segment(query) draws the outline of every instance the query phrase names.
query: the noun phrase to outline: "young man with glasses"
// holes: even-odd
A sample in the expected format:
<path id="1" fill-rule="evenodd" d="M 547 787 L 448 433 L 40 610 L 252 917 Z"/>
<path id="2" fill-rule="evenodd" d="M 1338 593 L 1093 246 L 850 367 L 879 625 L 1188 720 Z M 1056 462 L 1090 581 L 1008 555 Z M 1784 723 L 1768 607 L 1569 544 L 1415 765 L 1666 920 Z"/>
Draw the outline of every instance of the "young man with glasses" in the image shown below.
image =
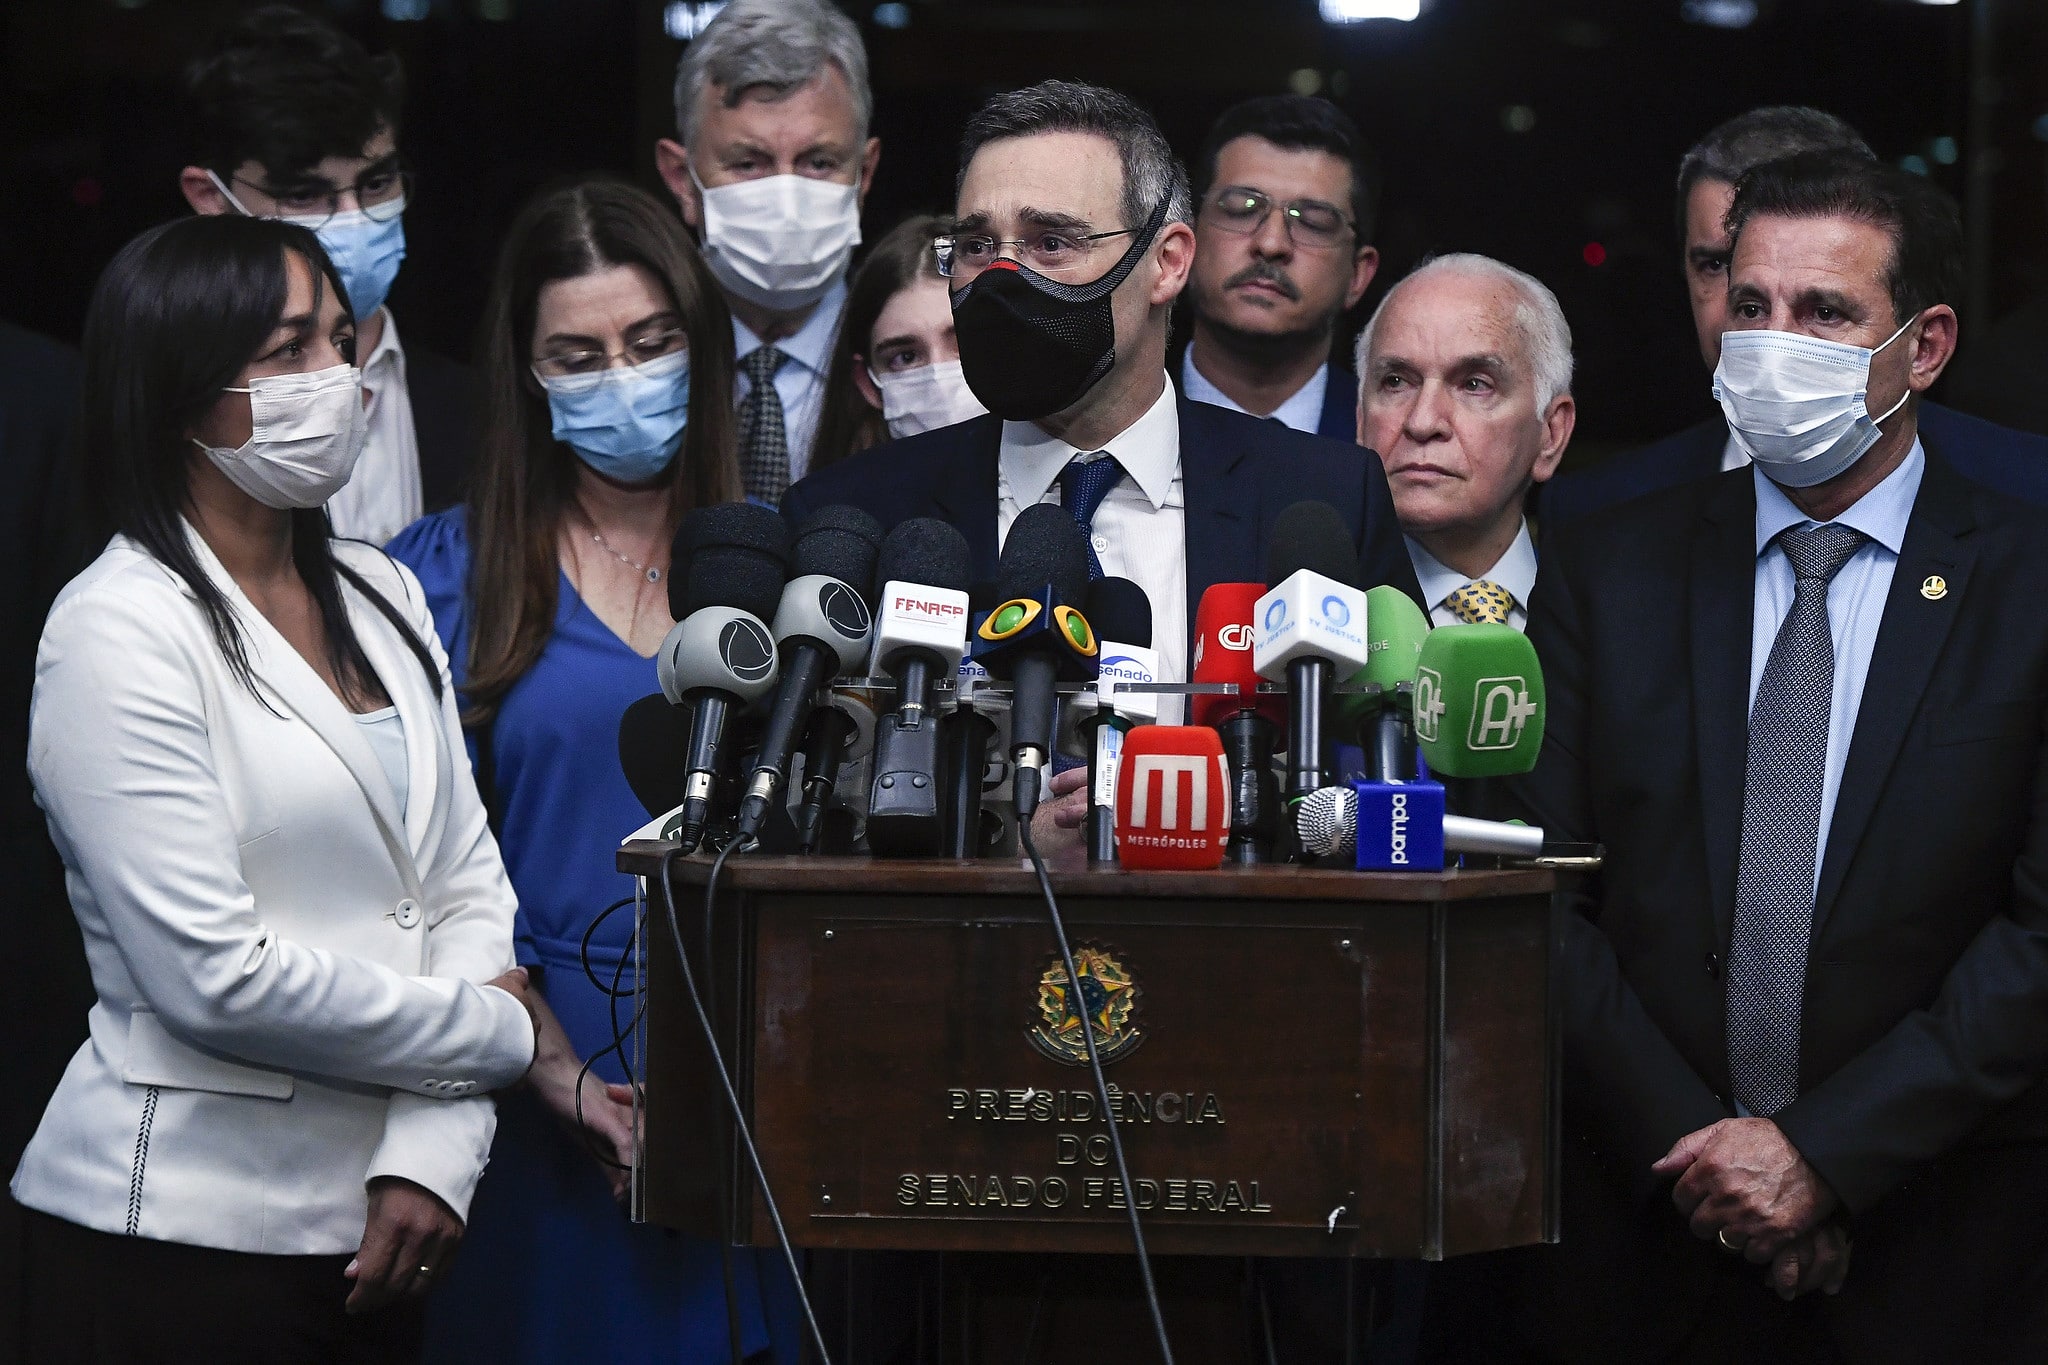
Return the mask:
<path id="1" fill-rule="evenodd" d="M 1226 111 L 1211 130 L 1197 167 L 1202 189 L 1194 227 L 1198 249 L 1187 289 L 1193 312 L 1192 335 L 1177 369 L 1182 391 L 1192 399 L 1276 419 L 1295 429 L 1350 440 L 1357 380 L 1330 361 L 1340 319 L 1365 294 L 1380 261 L 1371 242 L 1378 176 L 1374 156 L 1351 120 L 1326 100 L 1284 94 L 1247 100 Z"/>
<path id="2" fill-rule="evenodd" d="M 456 502 L 474 433 L 470 380 L 462 366 L 430 353 L 404 347 L 385 301 L 405 253 L 403 216 L 413 185 L 397 144 L 403 78 L 395 55 L 372 55 L 350 37 L 300 10 L 278 5 L 254 10 L 231 28 L 216 49 L 192 65 L 185 80 L 193 118 L 193 161 L 180 172 L 180 189 L 195 212 L 277 218 L 313 229 L 337 268 L 357 320 L 356 363 L 362 371 L 369 435 L 355 475 L 327 504 L 337 534 L 381 544 L 423 514 Z"/>

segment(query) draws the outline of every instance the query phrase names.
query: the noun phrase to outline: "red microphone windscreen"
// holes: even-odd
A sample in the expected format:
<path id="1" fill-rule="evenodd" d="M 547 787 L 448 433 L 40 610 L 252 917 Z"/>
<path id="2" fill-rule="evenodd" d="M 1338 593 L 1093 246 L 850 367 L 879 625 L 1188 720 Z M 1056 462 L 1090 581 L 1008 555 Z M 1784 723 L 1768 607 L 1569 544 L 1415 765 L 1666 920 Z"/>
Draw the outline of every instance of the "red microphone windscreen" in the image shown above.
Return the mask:
<path id="1" fill-rule="evenodd" d="M 1115 826 L 1119 860 L 1125 868 L 1206 869 L 1221 865 L 1232 822 L 1228 766 L 1216 731 L 1198 726 L 1144 726 L 1133 728 L 1123 740 L 1116 799 Z"/>
<path id="2" fill-rule="evenodd" d="M 1191 683 L 1237 683 L 1241 694 L 1195 694 L 1188 699 L 1190 724 L 1211 727 L 1242 711 L 1255 710 L 1280 725 L 1286 722 L 1285 698 L 1278 695 L 1257 696 L 1254 691 L 1261 680 L 1254 669 L 1253 644 L 1255 605 L 1268 589 L 1257 583 L 1218 583 L 1206 589 L 1197 608 Z"/>

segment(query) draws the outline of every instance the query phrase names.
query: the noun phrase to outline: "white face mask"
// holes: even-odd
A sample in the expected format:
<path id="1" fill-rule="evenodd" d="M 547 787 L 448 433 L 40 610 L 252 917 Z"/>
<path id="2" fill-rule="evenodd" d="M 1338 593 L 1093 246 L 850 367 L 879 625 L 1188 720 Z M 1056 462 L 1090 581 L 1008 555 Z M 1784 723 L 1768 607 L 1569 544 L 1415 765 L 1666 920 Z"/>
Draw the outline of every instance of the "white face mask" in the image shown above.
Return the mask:
<path id="1" fill-rule="evenodd" d="M 762 177 L 706 189 L 692 167 L 690 172 L 703 204 L 705 261 L 723 286 L 736 296 L 774 311 L 792 311 L 816 303 L 844 273 L 852 248 L 860 242 L 858 186 L 793 175 Z"/>
<path id="2" fill-rule="evenodd" d="M 884 419 L 891 436 L 898 439 L 941 427 L 953 425 L 987 413 L 988 409 L 975 397 L 965 381 L 961 362 L 957 360 L 934 363 L 885 375 L 876 375 L 870 367 L 869 375 L 881 393 Z"/>
<path id="3" fill-rule="evenodd" d="M 255 377 L 248 387 L 226 390 L 249 394 L 252 419 L 252 437 L 237 449 L 215 448 L 193 440 L 238 488 L 264 505 L 278 510 L 320 507 L 349 481 L 362 452 L 368 430 L 358 369 L 343 363 L 310 373 Z"/>
<path id="4" fill-rule="evenodd" d="M 1871 415 L 1866 400 L 1872 358 L 1913 325 L 1911 319 L 1880 346 L 1867 348 L 1777 331 L 1731 331 L 1724 334 L 1712 388 L 1735 441 L 1776 484 L 1797 488 L 1814 487 L 1848 470 L 1880 438 L 1879 424 L 1897 412 L 1912 394 L 1910 389 L 1882 415 Z"/>

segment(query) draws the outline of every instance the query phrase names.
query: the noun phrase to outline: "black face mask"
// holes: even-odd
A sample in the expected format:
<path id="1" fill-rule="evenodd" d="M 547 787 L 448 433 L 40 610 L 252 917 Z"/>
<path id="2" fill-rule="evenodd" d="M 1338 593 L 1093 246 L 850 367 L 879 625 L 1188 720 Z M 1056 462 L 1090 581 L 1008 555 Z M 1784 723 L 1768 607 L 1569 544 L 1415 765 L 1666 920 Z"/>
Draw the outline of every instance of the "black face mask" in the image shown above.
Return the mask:
<path id="1" fill-rule="evenodd" d="M 1119 261 L 1103 277 L 1084 285 L 1062 284 L 1007 258 L 999 258 L 951 299 L 964 378 L 971 391 L 990 411 L 1007 420 L 1030 421 L 1058 412 L 1079 400 L 1112 368 L 1115 360 L 1114 322 L 1109 295 L 1127 278 L 1150 247 L 1165 219 L 1169 196 L 1163 199 Z"/>

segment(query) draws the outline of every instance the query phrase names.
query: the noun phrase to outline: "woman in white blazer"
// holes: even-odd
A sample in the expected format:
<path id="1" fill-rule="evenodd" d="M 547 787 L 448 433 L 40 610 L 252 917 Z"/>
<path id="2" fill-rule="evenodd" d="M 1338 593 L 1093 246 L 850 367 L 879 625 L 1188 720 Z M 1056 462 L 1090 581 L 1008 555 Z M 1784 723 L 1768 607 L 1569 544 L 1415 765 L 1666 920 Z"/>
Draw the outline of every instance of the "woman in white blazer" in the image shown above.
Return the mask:
<path id="1" fill-rule="evenodd" d="M 31 716 L 30 772 L 62 857 L 97 991 L 88 1041 L 72 1059 L 11 1184 L 30 1221 L 29 1341 L 36 1361 L 392 1361 L 417 1354 L 420 1296 L 452 1252 L 495 1129 L 491 1091 L 518 1081 L 533 1058 L 534 1026 L 510 946 L 515 902 L 470 775 L 445 662 L 416 579 L 376 549 L 332 539 L 322 504 L 350 475 L 365 427 L 349 314 L 333 269 L 310 231 L 273 221 L 203 216 L 163 225 L 128 244 L 101 278 L 87 323 L 81 459 L 107 548 L 56 600 L 41 638 Z"/>

